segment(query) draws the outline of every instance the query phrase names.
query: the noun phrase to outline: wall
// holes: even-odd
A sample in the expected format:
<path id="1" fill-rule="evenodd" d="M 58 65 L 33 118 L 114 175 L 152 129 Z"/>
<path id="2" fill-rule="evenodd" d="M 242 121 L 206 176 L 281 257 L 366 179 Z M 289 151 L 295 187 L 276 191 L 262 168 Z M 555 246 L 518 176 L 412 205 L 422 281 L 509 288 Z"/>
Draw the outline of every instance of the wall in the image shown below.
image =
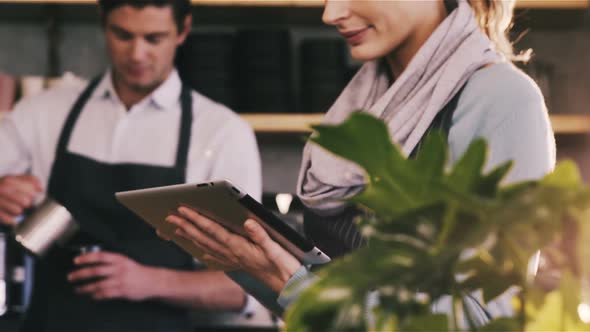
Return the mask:
<path id="1" fill-rule="evenodd" d="M 542 63 L 548 67 L 550 72 L 550 101 L 549 109 L 550 113 L 565 113 L 590 114 L 590 95 L 589 91 L 590 75 L 590 42 L 590 12 L 575 11 L 571 12 L 565 11 L 561 12 L 545 12 L 537 14 L 523 13 L 519 19 L 522 25 L 519 29 L 524 29 L 526 25 L 531 26 L 530 31 L 520 41 L 517 45 L 522 49 L 532 48 L 534 53 L 531 65 Z M 581 169 L 583 177 L 586 182 L 590 181 L 590 135 L 558 135 L 556 138 L 558 159 L 570 158 L 576 161 Z"/>

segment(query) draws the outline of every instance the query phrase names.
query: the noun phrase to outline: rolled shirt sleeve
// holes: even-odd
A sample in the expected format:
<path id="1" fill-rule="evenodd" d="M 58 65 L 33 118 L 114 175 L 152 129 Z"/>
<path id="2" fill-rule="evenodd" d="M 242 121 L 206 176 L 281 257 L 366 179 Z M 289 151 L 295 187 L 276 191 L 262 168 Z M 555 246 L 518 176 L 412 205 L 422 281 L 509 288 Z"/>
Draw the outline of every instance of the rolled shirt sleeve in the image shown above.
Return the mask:
<path id="1" fill-rule="evenodd" d="M 24 114 L 24 110 L 18 110 L 6 114 L 0 121 L 0 144 L 1 148 L 0 157 L 0 177 L 8 175 L 22 174 L 28 171 L 31 165 L 30 149 L 28 148 L 27 141 L 31 139 L 25 136 L 32 134 L 32 130 L 27 130 L 22 127 L 22 123 L 30 122 L 32 119 L 27 119 L 27 115 L 30 117 L 33 114 Z"/>

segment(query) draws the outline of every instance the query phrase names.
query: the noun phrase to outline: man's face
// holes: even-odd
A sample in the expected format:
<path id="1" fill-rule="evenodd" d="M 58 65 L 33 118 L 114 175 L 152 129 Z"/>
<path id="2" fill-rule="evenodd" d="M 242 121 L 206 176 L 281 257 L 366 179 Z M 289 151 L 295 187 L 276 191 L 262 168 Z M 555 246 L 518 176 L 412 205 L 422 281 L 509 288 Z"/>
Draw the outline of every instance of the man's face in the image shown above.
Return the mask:
<path id="1" fill-rule="evenodd" d="M 148 6 L 141 8 L 136 8 L 128 5 L 124 5 L 109 12 L 105 22 L 105 29 L 106 41 L 115 81 L 117 85 L 123 84 L 128 88 L 140 92 L 153 90 L 167 78 L 172 69 L 177 46 L 183 43 L 188 33 L 191 21 L 189 16 L 185 21 L 185 28 L 179 32 L 176 25 L 171 7 L 162 7 Z"/>

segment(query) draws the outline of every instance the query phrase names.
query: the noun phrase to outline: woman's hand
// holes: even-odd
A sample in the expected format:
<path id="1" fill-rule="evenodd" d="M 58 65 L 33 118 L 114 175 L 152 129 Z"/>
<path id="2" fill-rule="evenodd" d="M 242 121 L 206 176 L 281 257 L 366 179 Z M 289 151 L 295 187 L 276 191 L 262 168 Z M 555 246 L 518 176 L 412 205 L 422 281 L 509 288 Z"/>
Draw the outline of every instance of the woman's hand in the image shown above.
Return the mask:
<path id="1" fill-rule="evenodd" d="M 178 211 L 180 215 L 169 215 L 165 220 L 178 227 L 177 234 L 191 241 L 205 253 L 202 259 L 204 263 L 223 267 L 226 270 L 244 270 L 263 282 L 276 292 L 280 292 L 291 277 L 301 266 L 300 262 L 271 238 L 262 226 L 255 221 L 250 219 L 245 221 L 244 226 L 248 239 L 242 236 L 229 231 L 222 226 L 188 207 L 180 207 Z"/>

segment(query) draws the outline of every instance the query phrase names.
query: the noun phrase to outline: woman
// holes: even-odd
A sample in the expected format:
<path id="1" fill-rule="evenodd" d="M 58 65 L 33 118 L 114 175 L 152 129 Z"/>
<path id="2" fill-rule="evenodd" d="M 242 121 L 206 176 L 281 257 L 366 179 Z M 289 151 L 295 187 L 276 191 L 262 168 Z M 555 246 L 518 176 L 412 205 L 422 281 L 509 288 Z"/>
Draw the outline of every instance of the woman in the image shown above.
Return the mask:
<path id="1" fill-rule="evenodd" d="M 509 181 L 539 178 L 551 170 L 555 162 L 554 140 L 542 96 L 534 83 L 509 62 L 513 57 L 511 45 L 506 35 L 511 21 L 514 2 L 503 0 L 388 1 L 370 0 L 362 1 L 326 0 L 323 21 L 337 28 L 350 45 L 351 57 L 366 62 L 326 115 L 324 123 L 340 123 L 353 111 L 362 109 L 379 117 L 387 123 L 394 142 L 398 143 L 406 154 L 412 157 L 425 133 L 434 127 L 441 127 L 447 131 L 451 162 L 456 161 L 474 139 L 481 137 L 487 140 L 490 150 L 488 169 L 510 159 L 515 161 L 515 167 L 509 175 Z M 358 212 L 341 200 L 361 192 L 365 182 L 363 173 L 354 166 L 325 152 L 320 148 L 309 144 L 305 148 L 297 193 L 309 210 L 305 224 L 306 231 L 319 247 L 334 258 L 360 246 L 363 241 L 351 220 Z M 244 270 L 278 293 L 288 286 L 310 279 L 312 274 L 292 256 L 271 239 L 255 221 L 249 220 L 244 223 L 249 239 L 228 232 L 210 220 L 189 209 L 180 208 L 181 217 L 171 216 L 166 220 L 178 226 L 178 232 L 208 252 L 204 260 L 233 269 Z M 297 296 L 280 295 L 279 302 L 285 307 Z M 494 310 L 497 315 L 508 314 L 499 306 Z"/>

